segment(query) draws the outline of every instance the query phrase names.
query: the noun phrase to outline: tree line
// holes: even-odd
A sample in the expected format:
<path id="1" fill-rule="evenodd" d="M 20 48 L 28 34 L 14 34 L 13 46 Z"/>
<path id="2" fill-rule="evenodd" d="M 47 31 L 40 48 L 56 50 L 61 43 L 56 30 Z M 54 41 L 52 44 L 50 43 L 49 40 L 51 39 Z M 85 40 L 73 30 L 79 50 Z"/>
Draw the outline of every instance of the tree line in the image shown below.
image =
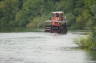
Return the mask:
<path id="1" fill-rule="evenodd" d="M 25 26 L 23 27 L 29 26 L 30 28 L 30 24 L 32 26 L 33 24 L 31 23 L 35 21 L 33 20 L 37 20 L 37 21 L 44 18 L 44 20 L 49 18 L 47 17 L 50 17 L 50 12 L 55 11 L 64 11 L 66 16 L 67 16 L 68 23 L 72 29 L 85 29 L 91 27 L 89 26 L 93 26 L 93 24 L 95 25 L 94 23 L 96 19 L 96 1 L 94 0 L 26 0 L 28 1 L 24 0 L 0 0 L 0 27 L 3 26 Z"/>
<path id="2" fill-rule="evenodd" d="M 96 30 L 95 22 L 96 24 L 96 0 L 0 0 L 0 27 L 12 26 L 17 27 L 34 27 L 38 26 L 35 24 L 38 24 L 40 22 L 42 23 L 43 21 L 48 20 L 48 19 L 51 15 L 49 14 L 53 11 L 64 11 L 66 16 L 67 16 L 67 18 L 68 24 L 70 29 L 92 29 L 93 31 L 94 27 Z"/>

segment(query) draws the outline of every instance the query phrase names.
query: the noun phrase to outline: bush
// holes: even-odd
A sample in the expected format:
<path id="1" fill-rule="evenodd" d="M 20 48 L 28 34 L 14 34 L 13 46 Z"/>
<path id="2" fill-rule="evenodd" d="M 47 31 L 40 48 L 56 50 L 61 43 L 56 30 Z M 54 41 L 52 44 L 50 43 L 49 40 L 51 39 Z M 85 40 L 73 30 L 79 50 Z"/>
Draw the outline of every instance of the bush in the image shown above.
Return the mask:
<path id="1" fill-rule="evenodd" d="M 89 34 L 88 36 L 82 37 L 79 39 L 78 39 L 75 41 L 77 45 L 78 44 L 81 48 L 88 49 L 95 49 L 96 47 L 96 43 L 93 39 L 93 36 L 92 38 Z"/>

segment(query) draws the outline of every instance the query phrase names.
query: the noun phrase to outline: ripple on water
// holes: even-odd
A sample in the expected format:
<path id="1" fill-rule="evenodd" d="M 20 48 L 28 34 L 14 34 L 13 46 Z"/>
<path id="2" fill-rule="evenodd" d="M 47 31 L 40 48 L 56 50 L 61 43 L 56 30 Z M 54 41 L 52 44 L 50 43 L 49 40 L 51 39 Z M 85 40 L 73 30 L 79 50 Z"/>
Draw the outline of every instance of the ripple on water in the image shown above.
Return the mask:
<path id="1" fill-rule="evenodd" d="M 53 34 L 49 33 L 33 32 L 35 33 L 31 32 L 30 33 L 26 32 L 28 33 L 0 33 L 0 63 L 87 63 L 87 61 L 91 61 L 92 60 L 87 60 L 86 57 L 88 56 L 84 51 L 80 50 L 76 44 L 74 44 L 73 39 L 74 38 L 81 36 L 79 34 L 75 34 L 69 33 L 65 35 L 62 35 L 54 33 Z"/>

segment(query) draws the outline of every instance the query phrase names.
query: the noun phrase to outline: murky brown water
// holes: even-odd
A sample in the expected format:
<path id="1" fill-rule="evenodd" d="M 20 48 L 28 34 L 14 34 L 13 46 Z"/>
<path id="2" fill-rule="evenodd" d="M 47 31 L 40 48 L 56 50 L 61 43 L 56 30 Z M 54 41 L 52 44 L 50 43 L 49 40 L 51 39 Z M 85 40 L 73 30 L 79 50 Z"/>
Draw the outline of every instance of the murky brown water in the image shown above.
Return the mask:
<path id="1" fill-rule="evenodd" d="M 95 63 L 96 56 L 95 52 L 89 52 L 78 49 L 72 49 L 79 46 L 75 45 L 77 44 L 74 44 L 73 39 L 78 37 L 80 36 L 79 34 L 75 34 L 69 33 L 65 35 L 63 35 L 52 33 L 35 32 L 27 32 L 25 33 L 0 33 L 0 63 Z"/>

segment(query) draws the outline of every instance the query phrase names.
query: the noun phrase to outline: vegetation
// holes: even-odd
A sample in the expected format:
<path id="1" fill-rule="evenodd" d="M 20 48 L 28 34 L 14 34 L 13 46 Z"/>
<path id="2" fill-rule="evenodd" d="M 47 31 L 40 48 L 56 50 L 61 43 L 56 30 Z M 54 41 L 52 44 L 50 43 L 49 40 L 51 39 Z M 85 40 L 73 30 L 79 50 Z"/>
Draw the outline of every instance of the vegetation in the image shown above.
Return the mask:
<path id="1" fill-rule="evenodd" d="M 93 26 L 94 21 L 95 23 L 96 17 L 96 1 L 94 0 L 26 0 L 28 1 L 24 0 L 0 0 L 0 27 L 13 26 L 17 27 L 19 26 L 28 27 L 26 26 L 30 27 L 34 26 L 33 22 L 35 21 L 33 20 L 42 20 L 39 22 L 47 20 L 50 16 L 50 12 L 55 11 L 64 11 L 66 16 L 67 16 L 67 17 L 69 28 L 74 29 L 89 29 L 92 24 Z M 38 24 L 36 21 L 35 25 Z M 43 19 L 40 19 L 41 18 Z"/>
<path id="2" fill-rule="evenodd" d="M 79 39 L 75 40 L 76 44 L 78 44 L 81 48 L 85 49 L 96 50 L 96 40 L 93 40 L 93 36 L 92 38 L 89 34 L 88 36 L 82 37 L 81 37 L 79 41 Z"/>

